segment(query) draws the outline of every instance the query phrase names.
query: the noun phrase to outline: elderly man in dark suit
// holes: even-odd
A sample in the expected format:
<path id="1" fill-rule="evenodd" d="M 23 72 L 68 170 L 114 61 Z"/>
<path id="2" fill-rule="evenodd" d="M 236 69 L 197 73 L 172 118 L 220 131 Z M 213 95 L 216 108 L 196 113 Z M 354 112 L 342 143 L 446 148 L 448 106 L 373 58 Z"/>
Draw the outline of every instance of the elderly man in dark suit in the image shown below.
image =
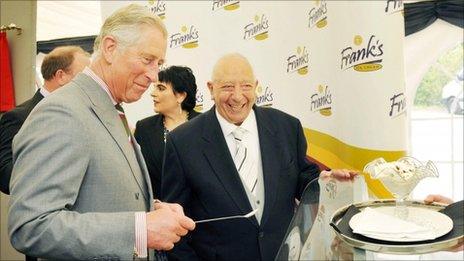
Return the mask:
<path id="1" fill-rule="evenodd" d="M 90 55 L 81 48 L 77 46 L 64 46 L 56 48 L 45 56 L 41 66 L 41 70 L 44 81 L 44 85 L 36 92 L 32 98 L 19 105 L 15 108 L 3 115 L 0 120 L 0 191 L 9 195 L 9 185 L 13 165 L 12 160 L 12 142 L 13 138 L 17 133 L 32 110 L 44 97 L 71 81 L 77 73 L 81 72 L 85 67 L 90 64 Z"/>
<path id="2" fill-rule="evenodd" d="M 162 176 L 162 198 L 168 202 L 174 202 L 182 205 L 187 215 L 196 220 L 227 216 L 246 214 L 257 209 L 256 215 L 248 219 L 234 219 L 197 224 L 197 228 L 188 238 L 184 238 L 170 253 L 170 260 L 273 260 L 278 250 L 294 211 L 295 199 L 299 198 L 308 182 L 318 177 L 320 173 L 318 166 L 308 161 L 306 157 L 307 147 L 302 127 L 298 119 L 276 109 L 255 106 L 257 82 L 251 66 L 246 58 L 238 54 L 230 54 L 219 59 L 213 70 L 212 79 L 208 86 L 215 103 L 214 108 L 172 131 L 167 139 L 164 168 Z M 331 172 L 324 171 L 322 175 L 335 175 L 342 178 L 350 178 L 354 173 L 347 170 L 335 170 Z"/>

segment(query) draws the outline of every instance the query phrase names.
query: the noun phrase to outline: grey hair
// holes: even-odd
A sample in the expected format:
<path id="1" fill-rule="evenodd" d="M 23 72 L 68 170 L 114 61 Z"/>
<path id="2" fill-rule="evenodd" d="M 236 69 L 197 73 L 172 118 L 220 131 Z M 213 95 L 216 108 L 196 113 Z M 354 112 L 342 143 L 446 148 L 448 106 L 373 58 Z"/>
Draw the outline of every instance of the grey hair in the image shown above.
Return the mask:
<path id="1" fill-rule="evenodd" d="M 148 25 L 157 27 L 162 32 L 165 39 L 167 39 L 168 34 L 164 24 L 158 16 L 154 14 L 146 7 L 135 4 L 132 4 L 119 9 L 106 19 L 102 26 L 99 34 L 95 40 L 94 45 L 94 52 L 95 56 L 100 56 L 101 41 L 105 36 L 112 35 L 118 42 L 118 48 L 124 49 L 138 41 L 141 35 L 141 25 Z"/>

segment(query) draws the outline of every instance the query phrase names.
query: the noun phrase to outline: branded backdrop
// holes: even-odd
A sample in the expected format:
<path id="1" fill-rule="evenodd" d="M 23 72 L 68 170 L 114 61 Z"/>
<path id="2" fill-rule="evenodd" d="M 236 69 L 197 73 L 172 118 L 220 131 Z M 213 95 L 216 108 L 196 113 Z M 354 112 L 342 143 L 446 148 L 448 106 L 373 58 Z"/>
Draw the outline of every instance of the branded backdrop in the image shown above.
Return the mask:
<path id="1" fill-rule="evenodd" d="M 221 0 L 203 1 L 159 1 L 132 1 L 144 5 L 162 18 L 169 32 L 167 56 L 167 65 L 185 65 L 193 68 L 199 88 L 197 98 L 199 110 L 207 110 L 213 105 L 206 83 L 210 76 L 214 62 L 225 53 L 238 52 L 249 58 L 259 82 L 257 104 L 261 106 L 270 106 L 285 111 L 301 120 L 308 142 L 308 156 L 330 168 L 353 168 L 361 170 L 366 163 L 377 157 L 384 157 L 388 162 L 406 154 L 406 111 L 403 60 L 403 47 L 404 31 L 403 4 L 401 0 L 367 1 L 256 1 Z M 134 127 L 136 121 L 153 114 L 151 100 L 148 91 L 140 102 L 126 105 L 130 123 Z M 103 18 L 128 2 L 112 2 L 102 1 Z"/>

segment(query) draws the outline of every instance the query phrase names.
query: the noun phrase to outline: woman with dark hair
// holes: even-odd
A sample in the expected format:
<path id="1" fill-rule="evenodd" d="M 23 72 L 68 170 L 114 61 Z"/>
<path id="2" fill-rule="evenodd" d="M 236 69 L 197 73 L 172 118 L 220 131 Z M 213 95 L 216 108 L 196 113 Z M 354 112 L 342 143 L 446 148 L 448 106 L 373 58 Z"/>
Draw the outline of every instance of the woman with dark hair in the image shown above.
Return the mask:
<path id="1" fill-rule="evenodd" d="M 197 86 L 195 77 L 190 68 L 179 66 L 171 66 L 159 72 L 158 75 L 159 80 L 155 85 L 152 94 L 154 105 L 154 111 L 158 114 L 144 119 L 137 122 L 134 135 L 137 141 L 141 145 L 141 150 L 147 165 L 155 198 L 160 198 L 161 174 L 162 170 L 166 137 L 170 131 L 182 124 L 200 114 L 195 111 Z"/>

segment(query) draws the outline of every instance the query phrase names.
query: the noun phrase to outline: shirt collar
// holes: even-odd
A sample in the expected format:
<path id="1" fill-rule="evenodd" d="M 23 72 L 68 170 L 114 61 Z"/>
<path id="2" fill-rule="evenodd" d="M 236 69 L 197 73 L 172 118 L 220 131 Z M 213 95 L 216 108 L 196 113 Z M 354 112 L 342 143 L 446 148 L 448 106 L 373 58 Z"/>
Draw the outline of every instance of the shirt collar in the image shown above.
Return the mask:
<path id="1" fill-rule="evenodd" d="M 50 93 L 43 85 L 39 90 L 39 91 L 42 95 L 43 97 L 47 97 Z"/>
<path id="2" fill-rule="evenodd" d="M 88 67 L 85 67 L 83 71 L 83 73 L 87 75 L 93 79 L 101 88 L 105 90 L 113 104 L 114 105 L 118 104 L 117 103 L 112 96 L 109 90 L 109 88 L 107 84 L 96 74 Z"/>
<path id="3" fill-rule="evenodd" d="M 219 113 L 216 107 L 215 112 L 216 110 L 216 115 L 223 133 L 226 137 L 232 133 L 238 126 L 227 121 L 223 116 L 219 114 Z M 256 118 L 254 110 L 252 109 L 249 114 L 244 121 L 240 126 L 240 127 L 244 129 L 248 132 L 253 132 L 256 128 L 257 127 L 253 128 L 253 126 L 256 126 Z"/>

